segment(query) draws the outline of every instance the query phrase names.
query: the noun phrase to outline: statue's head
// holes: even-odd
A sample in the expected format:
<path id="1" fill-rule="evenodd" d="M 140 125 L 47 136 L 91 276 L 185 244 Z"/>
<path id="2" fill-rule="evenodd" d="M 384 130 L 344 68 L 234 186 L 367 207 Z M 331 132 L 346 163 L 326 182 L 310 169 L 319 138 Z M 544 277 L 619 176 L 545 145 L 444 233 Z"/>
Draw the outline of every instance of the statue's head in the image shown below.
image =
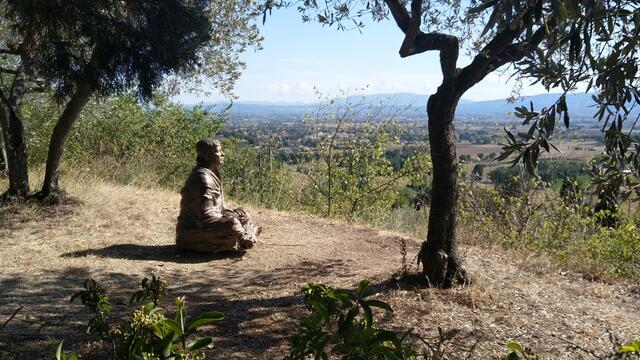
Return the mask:
<path id="1" fill-rule="evenodd" d="M 222 151 L 221 145 L 219 141 L 211 137 L 210 138 L 202 139 L 197 142 L 196 145 L 197 158 L 196 159 L 198 166 L 210 168 L 217 168 L 224 163 L 224 154 Z"/>

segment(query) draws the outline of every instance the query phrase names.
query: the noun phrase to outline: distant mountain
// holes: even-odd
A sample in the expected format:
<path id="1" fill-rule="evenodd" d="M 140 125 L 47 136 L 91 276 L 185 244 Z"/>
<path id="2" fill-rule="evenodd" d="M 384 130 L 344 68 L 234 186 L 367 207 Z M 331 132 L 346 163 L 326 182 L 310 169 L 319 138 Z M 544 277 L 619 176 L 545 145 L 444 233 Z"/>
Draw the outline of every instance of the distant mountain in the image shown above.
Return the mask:
<path id="1" fill-rule="evenodd" d="M 518 102 L 511 103 L 504 99 L 482 101 L 460 100 L 456 112 L 456 118 L 472 118 L 478 120 L 493 120 L 511 118 L 516 106 L 528 106 L 532 101 L 535 109 L 539 110 L 550 105 L 558 98 L 559 94 L 540 94 L 521 98 Z M 321 103 L 253 102 L 238 101 L 234 103 L 230 111 L 231 118 L 246 119 L 294 120 L 301 118 L 305 115 L 315 113 Z M 341 106 L 347 103 L 358 104 L 362 103 L 373 105 L 383 104 L 389 113 L 395 113 L 399 107 L 405 110 L 402 113 L 404 118 L 420 118 L 425 116 L 428 95 L 409 93 L 393 93 L 391 94 L 376 94 L 361 96 L 353 96 L 337 99 L 336 104 Z M 584 94 L 580 93 L 567 95 L 567 102 L 572 118 L 591 118 L 595 110 L 591 94 Z M 217 109 L 222 109 L 229 104 L 217 103 L 210 103 L 204 105 Z"/>
<path id="2" fill-rule="evenodd" d="M 540 95 L 526 96 L 516 102 L 511 103 L 503 99 L 499 100 L 480 101 L 474 102 L 460 103 L 456 111 L 457 116 L 474 117 L 497 116 L 507 116 L 514 112 L 515 106 L 525 106 L 529 107 L 532 101 L 534 109 L 538 110 L 551 105 L 557 100 L 560 94 L 538 94 Z M 578 93 L 580 94 L 571 94 L 567 95 L 567 103 L 571 116 L 576 117 L 592 117 L 595 110 L 594 108 L 595 104 L 592 99 L 590 94 Z"/>

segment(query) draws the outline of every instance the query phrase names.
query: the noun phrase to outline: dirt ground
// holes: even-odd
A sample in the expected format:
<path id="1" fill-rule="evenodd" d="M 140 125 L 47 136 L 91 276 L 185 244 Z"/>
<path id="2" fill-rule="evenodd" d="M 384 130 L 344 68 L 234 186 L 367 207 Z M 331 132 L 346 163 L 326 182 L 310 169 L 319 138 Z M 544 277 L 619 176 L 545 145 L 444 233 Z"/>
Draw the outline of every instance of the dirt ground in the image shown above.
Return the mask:
<path id="1" fill-rule="evenodd" d="M 395 312 L 381 315 L 384 323 L 398 330 L 413 328 L 417 334 L 430 339 L 436 335 L 438 326 L 457 335 L 449 346 L 458 349 L 478 343 L 472 358 L 487 359 L 506 354 L 505 343 L 516 340 L 549 359 L 576 358 L 579 353 L 589 358 L 611 351 L 616 343 L 640 338 L 640 295 L 637 286 L 592 282 L 552 266 L 543 259 L 476 247 L 463 247 L 465 261 L 475 280 L 470 287 L 445 290 L 409 288 L 390 279 L 401 267 L 400 238 L 407 240 L 409 261 L 413 261 L 419 246 L 419 240 L 362 226 L 298 214 L 248 207 L 249 211 L 264 228 L 258 245 L 243 257 L 178 254 L 173 247 L 174 227 L 180 195 L 167 191 L 118 186 L 88 180 L 66 185 L 69 194 L 77 200 L 53 207 L 14 205 L 0 207 L 0 326 L 18 307 L 23 307 L 0 334 L 0 359 L 52 359 L 55 339 L 65 339 L 65 348 L 78 352 L 86 359 L 103 358 L 102 354 L 84 333 L 87 315 L 79 303 L 70 303 L 69 299 L 87 277 L 93 277 L 110 292 L 116 318 L 132 311 L 128 299 L 143 277 L 156 274 L 169 284 L 171 296 L 185 296 L 192 313 L 208 310 L 222 310 L 227 318 L 202 332 L 215 338 L 216 348 L 210 352 L 213 359 L 282 359 L 288 351 L 287 339 L 304 309 L 298 291 L 307 282 L 322 282 L 338 287 L 351 287 L 363 278 L 371 279 L 378 298 L 391 303 Z M 457 358 L 466 354 L 453 351 L 450 357 Z"/>

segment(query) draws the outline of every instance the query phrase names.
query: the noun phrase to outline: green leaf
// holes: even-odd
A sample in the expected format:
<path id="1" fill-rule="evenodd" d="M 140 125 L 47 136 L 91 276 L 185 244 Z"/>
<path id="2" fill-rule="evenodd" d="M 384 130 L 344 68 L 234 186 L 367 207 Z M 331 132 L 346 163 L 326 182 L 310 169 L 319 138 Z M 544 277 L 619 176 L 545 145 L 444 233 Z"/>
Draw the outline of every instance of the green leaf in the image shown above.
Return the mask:
<path id="1" fill-rule="evenodd" d="M 627 345 L 623 346 L 619 349 L 619 352 L 624 353 L 632 352 L 630 353 L 632 353 L 637 351 L 635 347 Z"/>
<path id="2" fill-rule="evenodd" d="M 346 317 L 340 321 L 339 322 L 338 333 L 344 333 L 353 325 L 353 321 L 356 316 L 359 312 L 359 308 L 357 307 L 353 307 L 348 312 Z"/>
<path id="3" fill-rule="evenodd" d="M 552 3 L 553 8 L 557 15 L 562 21 L 566 21 L 568 17 L 566 8 L 565 7 L 562 1 L 558 0 L 553 0 Z"/>
<path id="4" fill-rule="evenodd" d="M 506 344 L 506 348 L 517 352 L 524 353 L 525 351 L 523 347 L 519 344 L 516 342 L 510 342 Z"/>
<path id="5" fill-rule="evenodd" d="M 496 158 L 497 161 L 501 161 L 506 159 L 516 150 L 506 150 Z"/>
<path id="6" fill-rule="evenodd" d="M 540 145 L 547 151 L 545 152 L 550 152 L 550 149 L 549 144 L 546 139 L 545 141 L 544 139 L 540 141 Z"/>
<path id="7" fill-rule="evenodd" d="M 520 358 L 515 351 L 510 353 L 502 360 L 520 360 Z"/>
<path id="8" fill-rule="evenodd" d="M 395 343 L 397 340 L 397 334 L 391 331 L 385 330 L 381 330 L 373 338 L 375 342 L 383 342 L 390 341 Z"/>
<path id="9" fill-rule="evenodd" d="M 483 36 L 491 30 L 496 24 L 499 18 L 500 12 L 501 14 L 500 7 L 495 7 L 486 25 L 481 34 L 481 38 Z"/>
<path id="10" fill-rule="evenodd" d="M 534 169 L 531 157 L 531 151 L 530 149 L 526 149 L 523 154 L 523 162 L 527 171 L 528 174 L 534 176 L 535 174 L 535 169 Z"/>
<path id="11" fill-rule="evenodd" d="M 163 310 L 159 308 L 155 308 L 155 305 L 151 302 L 147 302 L 144 306 L 143 308 L 145 313 L 149 315 L 151 315 L 156 312 L 158 311 L 162 311 Z"/>
<path id="12" fill-rule="evenodd" d="M 566 97 L 567 96 L 563 95 L 559 98 L 558 103 L 558 111 L 561 112 L 567 111 Z"/>
<path id="13" fill-rule="evenodd" d="M 391 306 L 387 303 L 379 300 L 369 300 L 365 302 L 368 306 L 381 308 L 386 310 L 390 312 L 393 312 L 393 310 Z"/>
<path id="14" fill-rule="evenodd" d="M 318 312 L 321 317 L 325 322 L 325 323 L 329 323 L 330 321 L 329 315 L 327 310 L 325 306 L 321 303 L 318 301 L 314 299 L 310 299 L 309 298 L 308 303 L 316 312 Z"/>
<path id="15" fill-rule="evenodd" d="M 365 303 L 361 301 L 360 300 L 360 304 L 364 312 L 365 316 L 365 322 L 367 326 L 372 326 L 373 320 L 373 314 L 371 308 Z"/>
<path id="16" fill-rule="evenodd" d="M 171 355 L 171 346 L 173 342 L 176 338 L 175 333 L 174 331 L 170 331 L 162 338 L 160 347 L 162 350 L 165 358 Z"/>
<path id="17" fill-rule="evenodd" d="M 202 314 L 195 318 L 188 327 L 186 333 L 188 334 L 195 330 L 199 327 L 208 324 L 224 319 L 224 314 L 220 312 L 216 311 L 211 311 Z"/>
<path id="18" fill-rule="evenodd" d="M 213 346 L 213 339 L 210 337 L 204 337 L 206 338 L 201 338 L 197 340 L 189 345 L 188 346 L 188 350 L 193 351 L 195 351 L 205 347 L 210 348 L 214 347 Z"/>
<path id="19" fill-rule="evenodd" d="M 624 353 L 632 353 L 640 355 L 640 341 L 632 341 L 632 342 L 626 345 L 621 347 L 618 351 Z"/>
<path id="20" fill-rule="evenodd" d="M 56 351 L 56 359 L 59 360 L 64 360 L 63 355 L 62 348 L 64 340 L 62 340 L 58 345 Z M 65 357 L 66 359 L 66 356 Z"/>
<path id="21" fill-rule="evenodd" d="M 180 337 L 184 335 L 182 329 L 180 325 L 176 320 L 170 319 L 165 319 L 164 321 L 163 319 L 163 324 L 170 328 L 175 334 L 176 336 Z"/>
<path id="22" fill-rule="evenodd" d="M 503 127 L 503 128 L 507 135 L 509 139 L 511 144 L 515 144 L 517 142 L 515 137 L 510 131 L 505 128 L 507 127 Z"/>
<path id="23" fill-rule="evenodd" d="M 365 293 L 369 285 L 370 284 L 368 280 L 362 280 L 358 285 L 356 291 L 357 297 L 361 299 L 365 297 L 366 297 Z"/>
<path id="24" fill-rule="evenodd" d="M 343 291 L 337 290 L 331 293 L 331 297 L 335 298 L 337 300 L 341 300 L 339 301 L 350 303 L 355 298 L 351 294 L 345 291 Z"/>

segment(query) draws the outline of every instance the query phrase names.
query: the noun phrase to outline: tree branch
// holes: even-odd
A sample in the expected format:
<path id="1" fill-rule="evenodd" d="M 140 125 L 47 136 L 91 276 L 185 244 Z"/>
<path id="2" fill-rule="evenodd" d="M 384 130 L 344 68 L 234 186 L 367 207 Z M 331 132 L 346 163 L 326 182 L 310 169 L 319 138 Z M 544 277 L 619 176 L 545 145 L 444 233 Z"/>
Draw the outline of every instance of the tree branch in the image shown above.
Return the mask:
<path id="1" fill-rule="evenodd" d="M 546 34 L 545 26 L 541 25 L 533 34 L 528 41 L 521 42 L 512 44 L 506 47 L 502 52 L 501 56 L 497 57 L 493 62 L 493 66 L 497 68 L 505 64 L 522 59 L 526 54 L 535 50 L 544 39 Z M 549 25 L 553 26 L 556 22 L 551 19 L 549 21 Z"/>
<path id="2" fill-rule="evenodd" d="M 400 4 L 398 0 L 384 0 L 390 10 L 391 13 L 398 27 L 406 34 L 410 26 L 411 22 L 411 18 L 407 12 L 405 7 Z"/>
<path id="3" fill-rule="evenodd" d="M 452 80 L 457 74 L 456 66 L 459 52 L 459 41 L 457 37 L 450 35 L 439 33 L 425 33 L 420 30 L 422 6 L 422 0 L 412 0 L 411 5 L 411 16 L 405 7 L 397 0 L 385 0 L 385 1 L 397 25 L 405 34 L 405 38 L 401 47 L 400 52 L 400 57 L 406 57 L 428 51 L 435 50 L 440 50 L 440 58 L 441 68 L 445 82 Z"/>
<path id="4" fill-rule="evenodd" d="M 411 16 L 409 26 L 405 32 L 405 38 L 402 44 L 400 49 L 400 53 L 401 57 L 409 56 L 414 50 L 414 48 L 416 37 L 420 31 L 421 17 L 422 0 L 412 0 L 411 5 Z"/>
<path id="5" fill-rule="evenodd" d="M 0 67 L 0 72 L 5 73 L 14 74 L 12 75 L 17 75 L 17 70 Z"/>
<path id="6" fill-rule="evenodd" d="M 0 49 L 0 54 L 17 55 L 19 55 L 20 54 L 18 50 L 6 49 Z"/>
<path id="7" fill-rule="evenodd" d="M 519 37 L 522 33 L 528 20 L 532 15 L 534 10 L 534 6 L 530 6 L 519 16 L 513 18 L 511 22 L 501 31 L 495 35 L 491 41 L 478 53 L 470 64 L 460 71 L 457 87 L 462 94 L 464 92 L 484 78 L 488 74 L 503 64 L 496 60 L 502 58 L 507 50 L 514 51 L 514 46 L 513 41 Z M 544 37 L 544 33 L 536 35 L 541 36 L 540 42 Z"/>

